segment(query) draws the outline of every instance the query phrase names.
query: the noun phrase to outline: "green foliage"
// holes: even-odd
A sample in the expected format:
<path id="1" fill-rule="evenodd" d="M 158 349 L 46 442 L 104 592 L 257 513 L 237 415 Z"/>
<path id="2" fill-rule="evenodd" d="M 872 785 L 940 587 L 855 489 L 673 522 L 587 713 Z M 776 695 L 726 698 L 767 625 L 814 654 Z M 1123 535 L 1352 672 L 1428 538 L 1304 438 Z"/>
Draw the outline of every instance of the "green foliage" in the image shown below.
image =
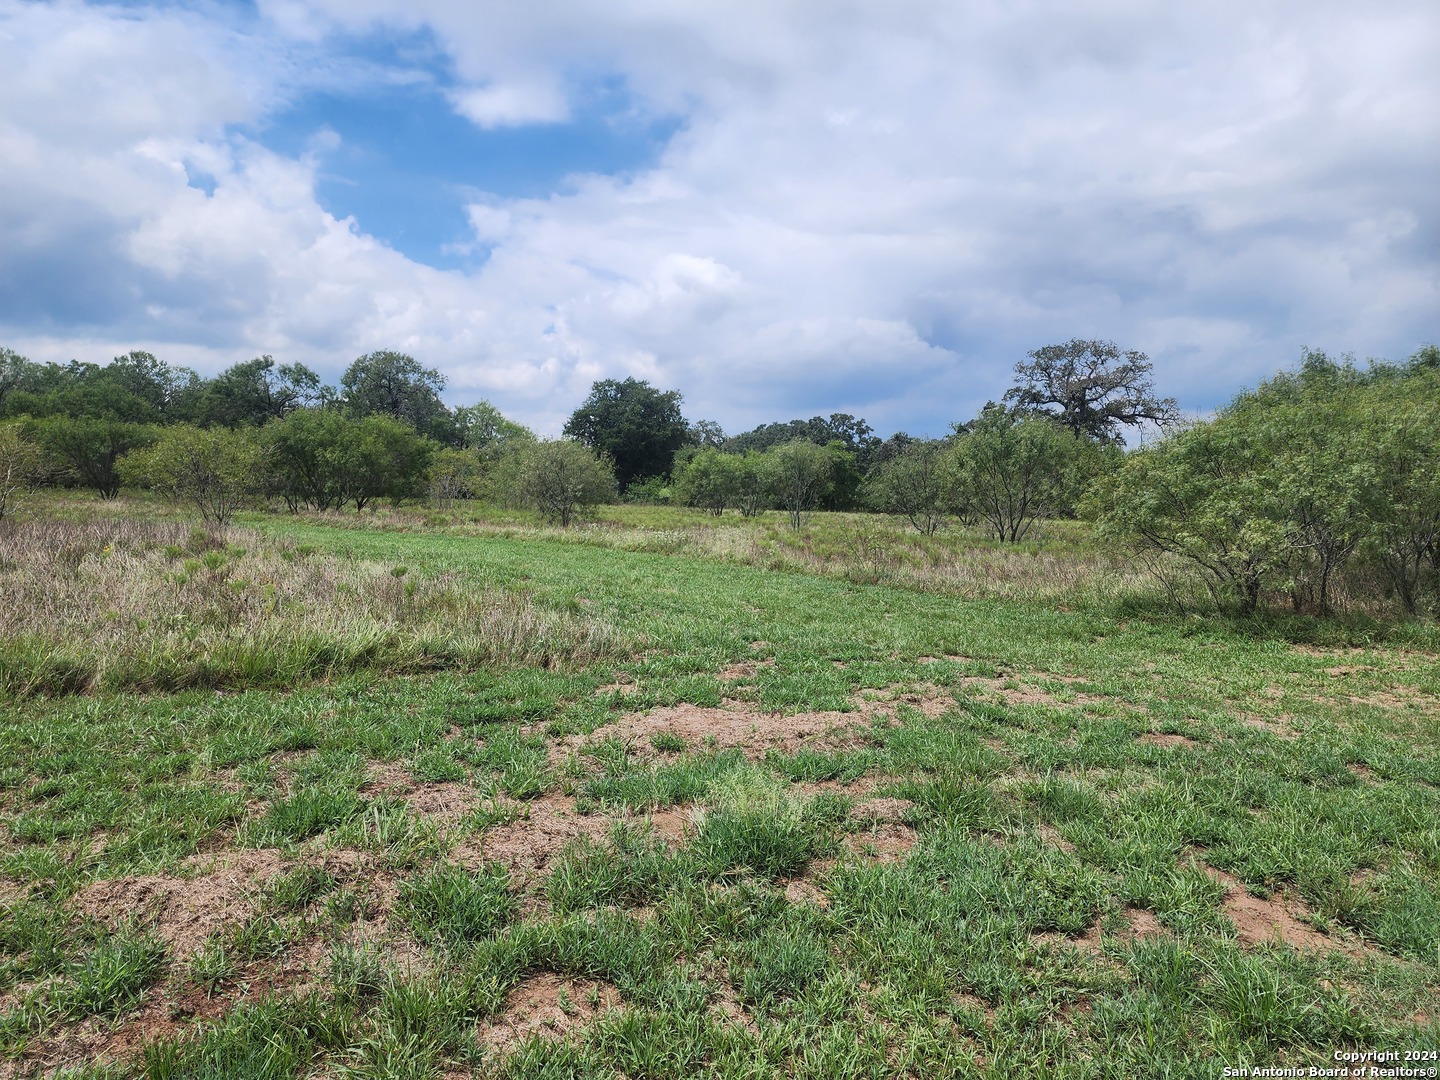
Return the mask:
<path id="1" fill-rule="evenodd" d="M 429 472 L 429 485 L 430 497 L 437 507 L 444 509 L 451 508 L 457 499 L 474 498 L 480 489 L 484 473 L 478 454 L 469 449 L 442 448 L 432 455 Z"/>
<path id="2" fill-rule="evenodd" d="M 36 438 L 50 467 L 64 476 L 96 490 L 103 498 L 110 499 L 118 495 L 122 483 L 117 463 L 126 454 L 149 445 L 156 439 L 158 432 L 149 425 L 104 419 L 75 419 L 65 416 L 52 416 L 37 422 L 34 427 Z"/>
<path id="3" fill-rule="evenodd" d="M 19 496 L 35 482 L 41 463 L 40 447 L 29 437 L 20 423 L 0 423 L 0 520 L 15 509 Z"/>
<path id="4" fill-rule="evenodd" d="M 483 460 L 495 460 L 509 448 L 535 441 L 534 433 L 522 425 L 508 419 L 490 402 L 483 400 L 473 405 L 460 407 L 454 410 L 454 424 L 460 446 L 476 451 Z"/>
<path id="5" fill-rule="evenodd" d="M 680 411 L 682 396 L 678 391 L 659 391 L 646 381 L 627 378 L 622 381 L 612 379 L 595 382 L 587 398 L 565 423 L 564 434 L 611 461 L 619 488 L 622 492 L 635 480 L 669 473 L 676 452 L 687 442 L 688 427 Z"/>
<path id="6" fill-rule="evenodd" d="M 1038 518 L 1063 515 L 1072 510 L 1087 481 L 1095 474 L 1100 450 L 1092 443 L 1074 435 L 1051 418 L 1018 414 L 999 406 L 989 406 L 957 435 L 952 458 L 956 484 L 954 501 L 981 520 L 997 540 L 1014 543 L 1025 538 Z"/>
<path id="7" fill-rule="evenodd" d="M 361 356 L 342 375 L 341 386 L 346 413 L 356 417 L 382 416 L 403 422 L 415 431 L 449 445 L 457 441 L 454 419 L 439 397 L 447 381 L 434 369 L 426 368 L 406 354 L 385 350 Z"/>
<path id="8" fill-rule="evenodd" d="M 954 461 L 943 442 L 915 440 L 873 468 L 865 483 L 865 501 L 872 509 L 905 517 L 921 535 L 932 535 L 942 527 L 947 513 L 953 509 L 955 488 Z"/>
<path id="9" fill-rule="evenodd" d="M 337 509 L 349 502 L 359 511 L 374 499 L 388 498 L 395 502 L 422 494 L 428 481 L 435 442 L 416 433 L 408 423 L 383 415 L 368 415 L 356 420 L 334 409 L 298 409 L 264 429 L 264 442 L 270 449 L 273 491 L 283 497 L 292 510 L 306 504 L 320 510 Z"/>
<path id="10" fill-rule="evenodd" d="M 1298 373 L 1283 373 L 1238 398 L 1216 420 L 1192 427 L 1130 456 L 1121 472 L 1095 492 L 1103 533 L 1150 551 L 1181 557 L 1200 570 L 1217 594 L 1234 598 L 1242 612 L 1255 612 L 1264 587 L 1284 587 L 1297 611 L 1309 605 L 1328 613 L 1336 579 L 1364 560 L 1379 570 L 1406 612 L 1418 613 L 1426 597 L 1440 600 L 1440 376 L 1424 365 L 1375 365 L 1368 373 L 1311 352 Z"/>
<path id="11" fill-rule="evenodd" d="M 519 458 L 515 481 L 516 492 L 520 500 L 536 509 L 545 520 L 567 528 L 580 512 L 613 497 L 615 490 L 614 474 L 610 466 L 587 447 L 569 439 L 539 441 L 525 448 Z"/>
<path id="12" fill-rule="evenodd" d="M 706 446 L 696 452 L 674 470 L 674 488 L 677 498 L 683 505 L 699 507 L 716 516 L 721 515 L 726 508 L 735 504 L 739 496 L 744 459 L 738 455 L 724 453 L 714 447 Z"/>
<path id="13" fill-rule="evenodd" d="M 302 364 L 278 365 L 271 356 L 266 355 L 232 366 L 204 384 L 196 396 L 194 421 L 205 426 L 218 425 L 229 427 L 253 426 L 260 427 L 273 420 L 281 419 L 296 408 L 317 406 L 324 401 L 326 393 L 317 374 Z"/>
<path id="14" fill-rule="evenodd" d="M 1050 416 L 1076 436 L 1100 442 L 1119 442 L 1123 429 L 1147 422 L 1167 426 L 1179 420 L 1176 400 L 1157 398 L 1150 375 L 1152 364 L 1144 353 L 1131 350 L 1122 353 L 1113 342 L 1075 339 L 1063 344 L 1046 346 L 1029 353 L 1032 362 L 1018 364 L 1015 370 L 1020 382 L 1003 396 L 1020 412 Z"/>
<path id="15" fill-rule="evenodd" d="M 154 445 L 128 453 L 117 465 L 122 479 L 127 483 L 150 488 L 175 501 L 194 505 L 205 521 L 222 527 L 228 524 L 235 511 L 263 489 L 267 473 L 267 450 L 253 429 L 199 428 L 182 423 L 162 429 Z"/>
<path id="16" fill-rule="evenodd" d="M 772 492 L 781 507 L 787 511 L 792 529 L 798 530 L 808 521 L 809 515 L 834 486 L 837 467 L 841 462 L 850 460 L 849 455 L 839 444 L 820 446 L 802 438 L 774 448 L 764 455 L 764 469 Z"/>

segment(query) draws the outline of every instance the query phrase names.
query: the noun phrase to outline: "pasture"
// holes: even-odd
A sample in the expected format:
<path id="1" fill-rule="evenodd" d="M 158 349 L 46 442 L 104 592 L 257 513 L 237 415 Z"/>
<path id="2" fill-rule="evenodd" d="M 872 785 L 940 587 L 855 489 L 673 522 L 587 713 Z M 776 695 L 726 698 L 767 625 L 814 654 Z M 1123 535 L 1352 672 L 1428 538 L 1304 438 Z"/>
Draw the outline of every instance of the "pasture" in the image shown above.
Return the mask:
<path id="1" fill-rule="evenodd" d="M 561 531 L 490 513 L 250 516 L 225 532 L 199 530 L 151 504 L 57 498 L 0 535 L 0 1076 L 289 1077 L 1217 1077 L 1226 1065 L 1329 1066 L 1337 1049 L 1430 1050 L 1440 1042 L 1440 638 L 1425 624 L 1198 615 L 1069 523 L 1012 549 L 953 532 L 923 539 L 875 516 L 818 515 L 808 530 L 665 509 L 613 508 L 599 524 Z"/>

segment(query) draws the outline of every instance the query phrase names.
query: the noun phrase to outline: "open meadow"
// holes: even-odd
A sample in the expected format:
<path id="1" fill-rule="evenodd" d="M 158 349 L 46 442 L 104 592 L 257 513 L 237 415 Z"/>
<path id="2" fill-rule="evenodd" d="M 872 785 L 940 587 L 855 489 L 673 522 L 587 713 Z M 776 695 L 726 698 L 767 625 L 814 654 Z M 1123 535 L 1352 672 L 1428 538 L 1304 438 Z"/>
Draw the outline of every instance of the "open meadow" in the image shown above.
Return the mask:
<path id="1" fill-rule="evenodd" d="M 529 515 L 478 510 L 241 516 L 228 529 L 203 528 L 152 501 L 53 495 L 0 534 L 0 1077 L 212 1078 L 627 1077 L 1218 1077 L 1226 1065 L 1332 1066 L 1336 1050 L 1428 1051 L 1440 1046 L 1440 641 L 1434 621 L 1395 622 L 1355 609 L 1336 617 L 1224 617 L 1093 542 L 1085 525 L 1058 521 L 1026 544 L 998 545 L 954 529 L 925 538 L 877 515 L 820 514 L 796 533 L 775 512 L 750 519 L 665 508 L 615 507 L 571 530 L 537 527 Z"/>

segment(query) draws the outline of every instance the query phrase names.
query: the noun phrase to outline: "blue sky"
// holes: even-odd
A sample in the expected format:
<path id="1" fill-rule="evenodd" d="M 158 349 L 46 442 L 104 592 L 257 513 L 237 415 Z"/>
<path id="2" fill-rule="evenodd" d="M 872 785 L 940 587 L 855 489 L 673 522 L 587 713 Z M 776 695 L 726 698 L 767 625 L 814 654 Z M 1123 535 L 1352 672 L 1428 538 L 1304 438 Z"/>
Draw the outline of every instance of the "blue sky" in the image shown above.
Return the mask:
<path id="1" fill-rule="evenodd" d="M 927 0 L 894 5 L 775 0 L 657 5 L 649 0 L 557 0 L 541 8 L 444 0 L 259 0 L 252 4 L 0 0 L 0 342 L 37 359 L 102 359 L 136 347 L 208 373 L 261 353 L 310 364 L 332 379 L 359 353 L 396 347 L 443 371 L 454 404 L 486 398 L 538 430 L 555 432 L 595 379 L 634 376 L 685 393 L 687 414 L 739 431 L 761 422 L 842 410 L 868 417 L 882 432 L 938 433 L 1002 393 L 1028 350 L 1072 337 L 1105 338 L 1151 355 L 1159 388 L 1201 413 L 1316 347 L 1359 356 L 1402 357 L 1440 336 L 1440 77 L 1434 64 L 1440 14 L 1422 0 L 1359 7 L 1326 0 L 1221 0 L 1204 8 L 1109 0 L 1003 5 Z"/>
<path id="2" fill-rule="evenodd" d="M 488 257 L 489 247 L 475 244 L 464 207 L 477 199 L 541 198 L 572 189 L 569 177 L 588 174 L 624 176 L 652 166 L 682 121 L 679 117 L 653 115 L 638 104 L 619 76 L 580 78 L 568 90 L 575 104 L 565 120 L 486 128 L 461 115 L 446 94 L 455 90 L 455 72 L 430 32 L 394 36 L 370 34 L 343 44 L 343 55 L 391 75 L 390 80 L 304 90 L 281 108 L 236 129 L 277 153 L 293 157 L 313 153 L 320 163 L 314 192 L 321 207 L 338 218 L 354 217 L 360 229 L 415 260 L 435 267 L 473 269 Z M 214 178 L 200 176 L 197 183 L 210 188 Z"/>

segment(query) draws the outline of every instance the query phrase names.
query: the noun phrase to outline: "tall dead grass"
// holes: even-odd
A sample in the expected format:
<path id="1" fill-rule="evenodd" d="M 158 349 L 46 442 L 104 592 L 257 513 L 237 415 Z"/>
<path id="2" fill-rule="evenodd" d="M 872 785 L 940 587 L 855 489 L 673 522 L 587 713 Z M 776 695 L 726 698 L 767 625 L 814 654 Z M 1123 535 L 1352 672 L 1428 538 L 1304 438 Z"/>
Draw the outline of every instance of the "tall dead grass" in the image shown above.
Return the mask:
<path id="1" fill-rule="evenodd" d="M 516 593 L 467 589 L 452 576 L 420 577 L 405 568 L 345 561 L 244 530 L 200 530 L 181 523 L 95 520 L 0 522 L 0 692 L 12 696 L 82 692 L 101 689 L 173 690 L 191 687 L 284 686 L 302 680 L 368 669 L 397 673 L 503 665 L 581 665 L 618 652 L 618 639 L 612 628 L 580 614 L 546 611 Z"/>

